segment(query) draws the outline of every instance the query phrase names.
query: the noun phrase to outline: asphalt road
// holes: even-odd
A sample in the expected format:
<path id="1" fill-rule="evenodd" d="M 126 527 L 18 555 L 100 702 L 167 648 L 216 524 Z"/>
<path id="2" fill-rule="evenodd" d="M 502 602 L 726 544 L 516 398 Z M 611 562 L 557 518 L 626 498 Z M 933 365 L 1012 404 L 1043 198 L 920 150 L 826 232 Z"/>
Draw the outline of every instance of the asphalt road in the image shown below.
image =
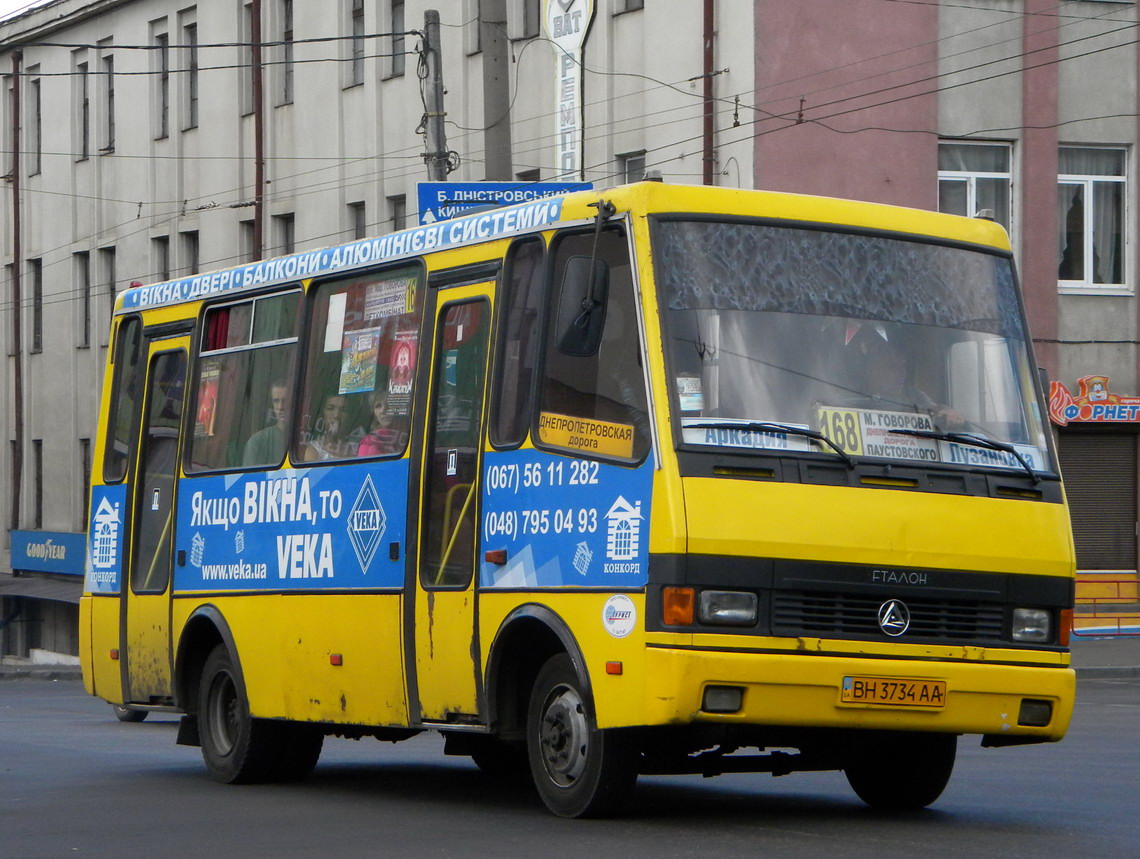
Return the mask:
<path id="1" fill-rule="evenodd" d="M 1080 680 L 1076 717 L 1068 738 L 1058 745 L 982 750 L 973 738 L 960 740 L 956 772 L 942 798 L 926 812 L 893 816 L 870 812 L 854 797 L 841 774 L 735 775 L 706 780 L 696 777 L 642 777 L 631 813 L 617 821 L 564 821 L 549 815 L 528 785 L 489 780 L 466 759 L 443 757 L 441 740 L 429 734 L 401 744 L 328 739 L 318 770 L 306 782 L 290 785 L 234 787 L 215 784 L 206 775 L 197 749 L 174 746 L 175 719 L 153 715 L 141 724 L 120 724 L 105 703 L 87 697 L 78 683 L 23 680 L 0 683 L 0 857 L 133 856 L 287 857 L 430 856 L 594 857 L 757 856 L 1135 856 L 1140 829 L 1140 678 Z"/>

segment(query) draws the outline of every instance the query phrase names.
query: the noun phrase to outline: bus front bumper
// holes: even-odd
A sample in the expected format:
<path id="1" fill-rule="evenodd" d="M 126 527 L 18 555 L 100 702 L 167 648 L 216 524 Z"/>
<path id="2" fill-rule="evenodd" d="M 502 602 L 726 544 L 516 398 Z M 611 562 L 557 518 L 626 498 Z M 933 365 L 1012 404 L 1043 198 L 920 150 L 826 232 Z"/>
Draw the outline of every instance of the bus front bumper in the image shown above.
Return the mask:
<path id="1" fill-rule="evenodd" d="M 1011 742 L 1056 741 L 1064 736 L 1071 718 L 1075 693 L 1075 672 L 1063 665 L 1034 666 L 957 661 L 930 661 L 822 655 L 801 651 L 785 653 L 735 653 L 712 649 L 679 649 L 657 646 L 647 650 L 646 697 L 648 724 L 710 723 L 981 734 Z"/>

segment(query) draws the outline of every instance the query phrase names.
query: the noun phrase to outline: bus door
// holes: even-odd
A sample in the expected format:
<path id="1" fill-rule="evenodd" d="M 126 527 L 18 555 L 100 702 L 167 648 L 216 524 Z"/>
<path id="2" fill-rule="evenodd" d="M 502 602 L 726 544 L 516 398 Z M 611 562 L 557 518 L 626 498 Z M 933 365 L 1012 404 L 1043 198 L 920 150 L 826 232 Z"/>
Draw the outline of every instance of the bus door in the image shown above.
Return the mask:
<path id="1" fill-rule="evenodd" d="M 481 689 L 476 622 L 476 563 L 481 455 L 491 318 L 490 283 L 450 288 L 438 294 L 440 301 L 435 317 L 427 429 L 424 442 L 419 522 L 418 559 L 414 601 L 415 671 L 421 718 L 425 721 L 460 723 L 477 722 Z"/>
<path id="2" fill-rule="evenodd" d="M 133 485 L 131 547 L 126 563 L 120 651 L 125 657 L 124 697 L 126 702 L 149 703 L 171 696 L 171 647 L 170 638 L 171 556 L 174 522 L 174 496 L 179 457 L 179 435 L 183 406 L 189 337 L 157 339 L 149 343 L 146 388 L 140 418 L 140 443 Z"/>

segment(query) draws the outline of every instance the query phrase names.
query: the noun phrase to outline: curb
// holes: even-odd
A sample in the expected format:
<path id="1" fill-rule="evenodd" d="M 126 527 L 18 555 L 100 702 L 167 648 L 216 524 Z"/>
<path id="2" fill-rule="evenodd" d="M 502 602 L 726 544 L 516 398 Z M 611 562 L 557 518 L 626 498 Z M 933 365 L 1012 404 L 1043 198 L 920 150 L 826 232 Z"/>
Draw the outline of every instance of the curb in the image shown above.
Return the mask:
<path id="1" fill-rule="evenodd" d="M 1093 666 L 1075 669 L 1079 679 L 1128 679 L 1140 677 L 1140 666 Z"/>
<path id="2" fill-rule="evenodd" d="M 37 667 L 37 668 L 6 666 L 0 670 L 0 682 L 9 680 L 82 681 L 82 671 L 68 666 L 52 667 Z"/>

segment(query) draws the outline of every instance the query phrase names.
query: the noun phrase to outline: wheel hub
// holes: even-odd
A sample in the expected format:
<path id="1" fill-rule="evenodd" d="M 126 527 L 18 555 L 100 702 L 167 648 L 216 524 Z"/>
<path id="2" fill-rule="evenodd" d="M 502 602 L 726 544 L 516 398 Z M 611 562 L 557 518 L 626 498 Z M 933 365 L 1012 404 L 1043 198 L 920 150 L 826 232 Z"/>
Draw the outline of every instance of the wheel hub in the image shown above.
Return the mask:
<path id="1" fill-rule="evenodd" d="M 586 765 L 588 746 L 588 726 L 581 698 L 573 689 L 564 688 L 556 693 L 549 702 L 543 715 L 541 730 L 542 759 L 546 770 L 553 781 L 560 786 L 570 786 L 580 777 Z"/>

